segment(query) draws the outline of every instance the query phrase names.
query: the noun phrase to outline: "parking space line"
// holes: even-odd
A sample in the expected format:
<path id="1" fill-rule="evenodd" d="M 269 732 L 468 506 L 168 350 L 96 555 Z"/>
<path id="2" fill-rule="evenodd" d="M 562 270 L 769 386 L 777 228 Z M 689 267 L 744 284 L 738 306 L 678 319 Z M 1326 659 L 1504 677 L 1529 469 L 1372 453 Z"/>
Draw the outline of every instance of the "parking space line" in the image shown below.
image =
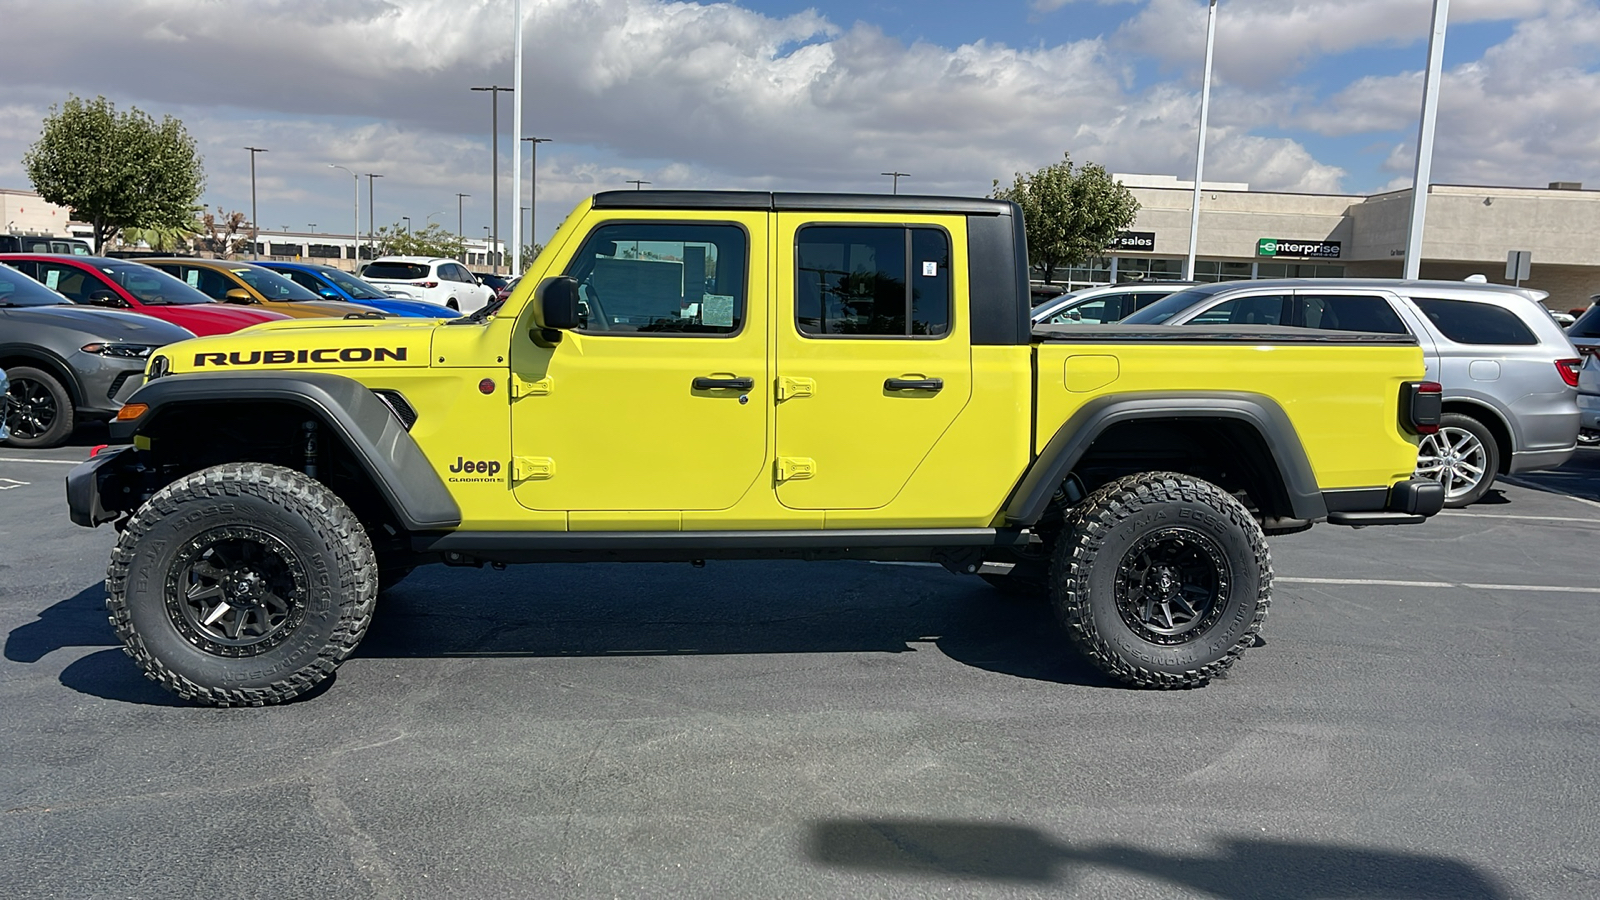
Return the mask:
<path id="1" fill-rule="evenodd" d="M 1555 491 L 1545 486 L 1530 482 L 1511 476 L 1501 475 L 1498 480 L 1504 481 L 1522 487 L 1546 493 L 1551 493 L 1594 508 L 1600 508 L 1600 502 Z"/>
<path id="2" fill-rule="evenodd" d="M 65 460 L 35 459 L 0 457 L 0 462 L 7 463 L 32 464 L 57 465 L 68 465 L 75 466 L 84 461 L 80 460 Z"/>
<path id="3" fill-rule="evenodd" d="M 1439 514 L 1445 517 L 1452 518 L 1478 518 L 1561 523 L 1579 523 L 1600 525 L 1600 518 L 1590 518 L 1522 515 L 1448 511 Z"/>
<path id="4" fill-rule="evenodd" d="M 1551 585 L 1524 585 L 1472 583 L 1431 582 L 1373 579 L 1354 579 L 1287 577 L 1275 577 L 1273 582 L 1288 584 L 1413 587 L 1422 588 L 1466 588 L 1482 590 L 1560 593 L 1600 594 L 1600 587 L 1555 586 Z"/>

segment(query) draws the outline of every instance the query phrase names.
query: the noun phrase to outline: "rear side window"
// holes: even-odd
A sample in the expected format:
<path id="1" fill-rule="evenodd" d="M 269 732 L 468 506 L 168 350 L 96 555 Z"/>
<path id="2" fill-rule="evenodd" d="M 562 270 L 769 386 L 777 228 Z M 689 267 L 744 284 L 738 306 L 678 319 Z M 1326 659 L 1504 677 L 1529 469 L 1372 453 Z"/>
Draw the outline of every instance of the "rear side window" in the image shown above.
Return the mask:
<path id="1" fill-rule="evenodd" d="M 1219 325 L 1224 324 L 1247 325 L 1279 325 L 1288 324 L 1289 318 L 1286 314 L 1290 306 L 1290 298 L 1280 295 L 1266 295 L 1234 298 L 1218 304 L 1185 323 L 1189 325 Z"/>
<path id="2" fill-rule="evenodd" d="M 796 324 L 800 333 L 809 336 L 891 337 L 942 337 L 949 332 L 951 317 L 950 241 L 941 229 L 861 226 L 809 226 L 799 232 L 796 245 L 797 263 L 795 294 Z"/>
<path id="3" fill-rule="evenodd" d="M 1415 304 L 1444 336 L 1455 343 L 1471 345 L 1536 345 L 1538 340 L 1528 327 L 1511 311 L 1492 304 L 1470 301 L 1420 298 L 1412 298 Z"/>
<path id="4" fill-rule="evenodd" d="M 365 267 L 362 277 L 372 279 L 399 280 L 421 280 L 426 278 L 430 273 L 428 265 L 396 262 L 374 262 Z"/>
<path id="5" fill-rule="evenodd" d="M 1600 304 L 1596 304 L 1583 313 L 1567 331 L 1570 337 L 1593 338 L 1600 337 Z"/>
<path id="6" fill-rule="evenodd" d="M 1386 298 L 1380 296 L 1314 295 L 1297 294 L 1296 300 L 1300 317 L 1296 324 L 1315 329 L 1387 334 L 1407 334 L 1407 329 Z"/>

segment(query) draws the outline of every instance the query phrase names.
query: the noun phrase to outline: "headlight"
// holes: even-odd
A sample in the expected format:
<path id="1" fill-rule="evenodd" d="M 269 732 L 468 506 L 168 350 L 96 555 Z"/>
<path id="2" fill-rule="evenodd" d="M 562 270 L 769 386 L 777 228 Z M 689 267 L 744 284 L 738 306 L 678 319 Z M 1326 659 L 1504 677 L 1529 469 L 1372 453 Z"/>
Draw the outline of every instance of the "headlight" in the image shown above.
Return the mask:
<path id="1" fill-rule="evenodd" d="M 118 358 L 143 359 L 148 357 L 156 348 L 156 346 L 116 342 L 96 342 L 84 345 L 80 349 L 84 352 Z"/>
<path id="2" fill-rule="evenodd" d="M 169 374 L 171 365 L 169 358 L 163 355 L 156 355 L 150 362 L 146 372 L 147 381 L 152 381 L 165 376 Z"/>

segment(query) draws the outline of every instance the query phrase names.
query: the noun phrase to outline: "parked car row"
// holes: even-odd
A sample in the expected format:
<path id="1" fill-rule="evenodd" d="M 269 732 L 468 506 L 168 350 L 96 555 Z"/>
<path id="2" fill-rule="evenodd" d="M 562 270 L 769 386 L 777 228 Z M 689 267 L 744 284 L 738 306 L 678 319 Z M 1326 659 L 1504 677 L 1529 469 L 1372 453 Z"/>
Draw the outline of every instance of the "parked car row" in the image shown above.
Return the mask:
<path id="1" fill-rule="evenodd" d="M 173 258 L 129 260 L 40 252 L 0 253 L 0 371 L 8 372 L 3 417 L 10 446 L 44 448 L 64 443 L 78 423 L 111 417 L 144 381 L 143 370 L 151 351 L 191 337 L 227 334 L 249 327 L 292 318 L 325 317 L 401 317 L 453 318 L 459 313 L 437 304 L 391 297 L 360 279 L 327 266 Z"/>

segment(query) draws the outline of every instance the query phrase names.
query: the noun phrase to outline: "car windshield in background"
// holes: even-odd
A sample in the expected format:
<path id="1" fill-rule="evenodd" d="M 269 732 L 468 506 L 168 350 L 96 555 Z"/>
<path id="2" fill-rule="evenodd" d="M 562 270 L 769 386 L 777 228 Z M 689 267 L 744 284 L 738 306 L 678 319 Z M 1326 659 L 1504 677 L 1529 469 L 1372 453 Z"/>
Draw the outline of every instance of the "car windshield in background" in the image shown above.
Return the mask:
<path id="1" fill-rule="evenodd" d="M 376 262 L 369 265 L 363 270 L 362 275 L 366 278 L 390 280 L 417 280 L 426 278 L 429 274 L 429 265 L 394 262 Z"/>
<path id="2" fill-rule="evenodd" d="M 1120 324 L 1133 325 L 1150 325 L 1163 324 L 1177 315 L 1213 297 L 1214 293 L 1203 291 L 1187 290 L 1175 293 L 1140 310 L 1121 320 Z"/>
<path id="3" fill-rule="evenodd" d="M 358 300 L 371 299 L 387 299 L 387 295 L 371 285 L 345 272 L 330 267 L 326 269 L 318 269 L 317 273 L 343 290 L 353 298 Z"/>
<path id="4" fill-rule="evenodd" d="M 268 300 L 273 301 L 314 301 L 322 299 L 299 285 L 275 273 L 262 269 L 241 267 L 229 270 L 235 275 Z"/>
<path id="5" fill-rule="evenodd" d="M 1596 304 L 1583 313 L 1567 330 L 1569 337 L 1588 338 L 1600 338 L 1600 304 Z"/>
<path id="6" fill-rule="evenodd" d="M 68 302 L 65 297 L 45 287 L 36 281 L 4 265 L 0 265 L 0 307 L 12 307 L 54 305 L 64 304 Z"/>
<path id="7" fill-rule="evenodd" d="M 176 278 L 152 267 L 136 264 L 123 264 L 99 267 L 102 272 L 142 303 L 153 305 L 187 305 L 213 302 L 211 298 Z"/>

